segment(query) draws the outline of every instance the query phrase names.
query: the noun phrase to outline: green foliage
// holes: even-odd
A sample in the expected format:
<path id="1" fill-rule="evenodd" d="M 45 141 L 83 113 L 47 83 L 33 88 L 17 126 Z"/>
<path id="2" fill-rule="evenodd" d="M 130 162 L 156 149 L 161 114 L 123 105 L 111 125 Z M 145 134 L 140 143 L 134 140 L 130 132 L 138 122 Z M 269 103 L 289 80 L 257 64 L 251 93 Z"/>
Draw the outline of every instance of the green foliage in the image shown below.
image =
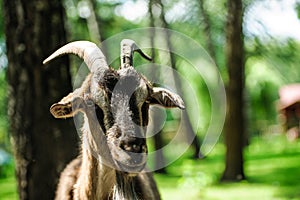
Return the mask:
<path id="1" fill-rule="evenodd" d="M 5 162 L 0 165 L 0 180 L 1 178 L 3 179 L 14 176 L 14 163 L 12 158 L 10 154 L 9 156 L 10 156 Z"/>
<path id="2" fill-rule="evenodd" d="M 7 89 L 6 76 L 5 76 L 7 64 L 7 60 L 5 52 L 6 50 L 4 34 L 4 22 L 2 14 L 3 16 L 2 0 L 0 0 L 0 51 L 0 148 L 5 148 L 7 151 L 9 146 L 8 137 L 8 130 L 7 109 Z"/>
<path id="3" fill-rule="evenodd" d="M 276 103 L 279 98 L 278 91 L 281 86 L 292 83 L 300 82 L 300 73 L 299 66 L 300 58 L 298 54 L 300 47 L 300 43 L 292 39 L 288 39 L 284 41 L 278 41 L 273 38 L 269 38 L 263 41 L 257 37 L 253 39 L 249 38 L 246 42 L 246 50 L 247 56 L 245 73 L 246 77 L 246 93 L 248 121 L 250 134 L 264 133 L 269 129 L 267 128 L 278 123 L 277 116 Z"/>
<path id="4" fill-rule="evenodd" d="M 300 19 L 300 3 L 298 2 L 297 1 L 295 9 L 297 13 L 298 18 Z"/>
<path id="5" fill-rule="evenodd" d="M 103 40 L 115 34 L 128 30 L 140 27 L 144 22 L 137 24 L 127 20 L 120 16 L 116 16 L 116 9 L 121 3 L 117 1 L 106 1 L 102 2 L 98 1 L 95 1 L 94 6 L 94 11 L 97 17 L 97 23 L 99 23 L 99 27 L 101 34 Z M 80 39 L 91 40 L 89 31 L 87 25 L 87 17 L 90 11 L 86 11 L 84 7 L 86 6 L 86 1 L 80 0 L 66 0 L 64 3 L 67 15 L 67 28 L 68 26 L 70 40 L 78 40 Z M 88 14 L 84 14 L 85 11 Z M 93 42 L 99 42 L 98 40 Z"/>

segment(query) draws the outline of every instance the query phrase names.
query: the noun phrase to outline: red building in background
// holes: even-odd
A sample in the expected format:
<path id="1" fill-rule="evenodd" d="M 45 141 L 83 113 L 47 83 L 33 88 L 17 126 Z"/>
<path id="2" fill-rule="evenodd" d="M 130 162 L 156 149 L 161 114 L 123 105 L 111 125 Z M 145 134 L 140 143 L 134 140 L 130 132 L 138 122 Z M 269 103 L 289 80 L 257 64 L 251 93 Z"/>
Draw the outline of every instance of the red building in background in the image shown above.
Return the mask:
<path id="1" fill-rule="evenodd" d="M 300 119 L 300 84 L 291 84 L 281 87 L 279 90 L 279 97 L 278 110 L 279 110 L 283 125 L 287 133 L 289 139 L 295 139 L 299 137 L 300 127 L 299 128 L 300 124 L 299 125 Z"/>

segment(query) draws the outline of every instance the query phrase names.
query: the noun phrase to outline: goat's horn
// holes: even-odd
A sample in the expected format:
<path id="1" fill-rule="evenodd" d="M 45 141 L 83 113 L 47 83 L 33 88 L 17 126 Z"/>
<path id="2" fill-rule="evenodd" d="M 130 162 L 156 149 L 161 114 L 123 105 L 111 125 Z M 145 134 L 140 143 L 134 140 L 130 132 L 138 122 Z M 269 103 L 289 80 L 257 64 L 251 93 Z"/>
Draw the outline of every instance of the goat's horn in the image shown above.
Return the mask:
<path id="1" fill-rule="evenodd" d="M 123 39 L 121 42 L 121 68 L 125 68 L 133 65 L 133 54 L 135 51 L 139 53 L 142 57 L 150 61 L 153 59 L 142 51 L 136 44 L 135 41 L 128 39 Z"/>
<path id="2" fill-rule="evenodd" d="M 43 62 L 43 64 L 47 64 L 50 61 L 59 56 L 71 53 L 76 55 L 83 59 L 86 64 L 91 72 L 95 72 L 96 71 L 100 68 L 108 68 L 108 66 L 105 57 L 102 52 L 97 46 L 97 45 L 91 42 L 87 41 L 77 41 L 66 44 L 57 50 L 51 55 L 46 59 Z"/>

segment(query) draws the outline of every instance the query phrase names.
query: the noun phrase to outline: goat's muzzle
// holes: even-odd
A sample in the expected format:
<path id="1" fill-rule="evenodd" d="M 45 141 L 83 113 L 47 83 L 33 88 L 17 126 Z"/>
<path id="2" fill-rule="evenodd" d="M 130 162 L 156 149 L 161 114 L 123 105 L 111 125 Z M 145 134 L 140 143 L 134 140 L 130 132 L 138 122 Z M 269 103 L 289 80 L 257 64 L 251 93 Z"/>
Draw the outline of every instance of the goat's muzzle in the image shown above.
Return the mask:
<path id="1" fill-rule="evenodd" d="M 113 137 L 115 138 L 112 139 L 110 134 L 108 134 L 108 145 L 110 149 L 111 153 L 111 155 L 115 163 L 117 171 L 122 171 L 130 173 L 135 173 L 139 172 L 143 170 L 146 164 L 147 158 L 147 154 L 148 152 L 145 138 L 139 138 L 131 136 L 130 137 L 122 136 L 118 138 Z"/>

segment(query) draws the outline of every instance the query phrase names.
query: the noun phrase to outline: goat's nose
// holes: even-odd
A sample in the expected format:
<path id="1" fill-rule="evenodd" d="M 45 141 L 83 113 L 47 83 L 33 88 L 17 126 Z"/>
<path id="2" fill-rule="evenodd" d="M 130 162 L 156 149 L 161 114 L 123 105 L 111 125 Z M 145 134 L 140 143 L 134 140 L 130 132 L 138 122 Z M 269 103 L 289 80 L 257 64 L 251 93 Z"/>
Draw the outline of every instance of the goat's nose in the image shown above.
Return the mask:
<path id="1" fill-rule="evenodd" d="M 146 143 L 145 142 L 141 142 L 137 140 L 138 141 L 123 141 L 120 146 L 123 150 L 130 152 L 137 153 L 146 153 L 147 151 Z"/>

